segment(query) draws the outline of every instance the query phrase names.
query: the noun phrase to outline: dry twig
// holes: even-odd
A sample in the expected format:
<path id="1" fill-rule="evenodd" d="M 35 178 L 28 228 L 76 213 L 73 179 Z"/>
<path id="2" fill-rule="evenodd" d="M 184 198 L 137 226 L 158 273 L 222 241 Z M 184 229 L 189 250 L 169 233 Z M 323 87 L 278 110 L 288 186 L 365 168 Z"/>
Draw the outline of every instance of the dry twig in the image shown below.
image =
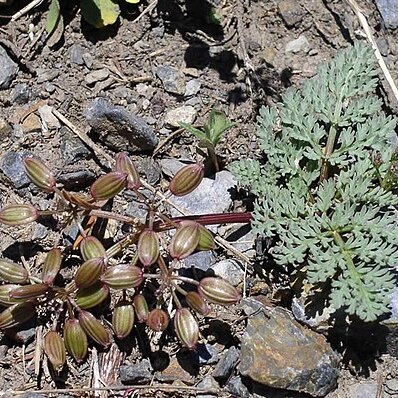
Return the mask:
<path id="1" fill-rule="evenodd" d="M 44 0 L 34 0 L 31 2 L 19 11 L 14 14 L 11 18 L 11 21 L 15 21 L 22 16 L 27 13 L 32 9 L 41 4 Z"/>
<path id="2" fill-rule="evenodd" d="M 347 0 L 349 4 L 355 13 L 364 31 L 366 36 L 374 51 L 377 59 L 384 75 L 397 101 L 398 101 L 398 90 L 387 66 L 384 61 L 373 35 L 370 27 L 364 14 L 355 0 Z"/>

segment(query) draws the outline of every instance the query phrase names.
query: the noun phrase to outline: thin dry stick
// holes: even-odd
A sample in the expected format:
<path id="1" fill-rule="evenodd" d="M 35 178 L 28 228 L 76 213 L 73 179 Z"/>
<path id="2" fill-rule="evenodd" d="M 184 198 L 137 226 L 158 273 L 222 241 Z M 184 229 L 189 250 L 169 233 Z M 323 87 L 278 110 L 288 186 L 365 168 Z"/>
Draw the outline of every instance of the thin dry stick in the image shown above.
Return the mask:
<path id="1" fill-rule="evenodd" d="M 35 375 L 39 375 L 40 371 L 40 367 L 43 347 L 42 348 L 43 334 L 43 326 L 39 325 L 36 329 L 36 343 L 34 355 L 34 363 Z"/>
<path id="2" fill-rule="evenodd" d="M 15 21 L 22 16 L 27 13 L 32 9 L 37 6 L 41 4 L 44 0 L 33 0 L 33 1 L 19 11 L 14 14 L 11 18 L 11 21 Z"/>
<path id="3" fill-rule="evenodd" d="M 179 128 L 170 134 L 163 140 L 160 142 L 154 150 L 152 156 L 156 155 L 165 144 L 177 135 L 184 131 L 184 129 L 183 128 Z"/>
<path id="4" fill-rule="evenodd" d="M 157 385 L 146 386 L 140 385 L 131 385 L 129 386 L 116 386 L 92 388 L 87 387 L 79 388 L 50 389 L 38 390 L 33 391 L 42 394 L 48 394 L 79 393 L 101 391 L 125 391 L 132 390 L 165 391 L 183 391 L 192 392 L 198 394 L 213 394 L 217 396 L 221 393 L 220 389 L 212 388 L 208 388 L 208 389 L 189 386 L 185 386 Z M 9 390 L 4 392 L 0 392 L 0 397 L 6 394 L 19 395 L 26 394 L 29 390 Z"/>
<path id="5" fill-rule="evenodd" d="M 137 22 L 146 14 L 152 11 L 156 6 L 158 2 L 158 0 L 155 0 L 147 6 L 136 19 L 133 20 L 133 23 Z"/>
<path id="6" fill-rule="evenodd" d="M 392 77 L 387 66 L 386 65 L 374 38 L 370 27 L 364 14 L 361 10 L 356 1 L 357 0 L 347 0 L 349 4 L 357 16 L 362 27 L 365 33 L 367 38 L 371 45 L 375 53 L 377 59 L 384 75 L 397 101 L 398 101 L 398 90 Z"/>
<path id="7" fill-rule="evenodd" d="M 77 135 L 85 144 L 93 150 L 95 154 L 99 157 L 105 158 L 108 162 L 107 167 L 110 168 L 114 161 L 114 160 L 111 156 L 107 154 L 84 133 L 80 130 L 71 122 L 57 110 L 53 108 L 52 113 L 63 123 L 69 128 L 71 129 L 73 133 Z"/>
<path id="8" fill-rule="evenodd" d="M 86 145 L 91 148 L 98 157 L 105 159 L 108 163 L 108 167 L 109 169 L 114 162 L 114 159 L 104 151 L 88 137 L 85 133 L 80 130 L 71 122 L 57 110 L 53 108 L 52 112 L 55 116 L 75 133 Z M 172 202 L 167 197 L 157 190 L 151 185 L 144 180 L 141 180 L 141 184 L 148 189 L 162 200 L 164 201 L 181 213 L 182 215 L 186 216 L 187 212 L 179 206 Z M 215 240 L 218 244 L 226 250 L 231 252 L 239 258 L 245 262 L 250 263 L 250 258 L 237 250 L 229 243 L 225 240 L 220 237 L 216 237 Z"/>

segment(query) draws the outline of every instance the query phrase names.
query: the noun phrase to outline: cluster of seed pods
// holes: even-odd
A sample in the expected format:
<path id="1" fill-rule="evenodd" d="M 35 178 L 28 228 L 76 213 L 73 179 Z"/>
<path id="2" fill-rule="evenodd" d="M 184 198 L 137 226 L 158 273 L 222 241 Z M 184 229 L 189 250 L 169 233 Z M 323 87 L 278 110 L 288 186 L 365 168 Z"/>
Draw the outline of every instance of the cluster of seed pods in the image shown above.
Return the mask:
<path id="1" fill-rule="evenodd" d="M 160 332 L 168 328 L 172 316 L 174 332 L 185 347 L 194 349 L 199 339 L 199 326 L 194 313 L 206 316 L 210 311 L 209 303 L 231 305 L 239 301 L 240 295 L 236 288 L 222 278 L 206 277 L 199 281 L 179 275 L 174 269 L 176 264 L 197 250 L 210 250 L 215 248 L 213 236 L 204 226 L 194 221 L 170 222 L 176 230 L 167 248 L 168 255 L 161 254 L 159 233 L 154 226 L 153 218 L 146 225 L 139 225 L 134 239 L 127 239 L 127 244 L 136 244 L 136 254 L 129 264 L 120 263 L 114 256 L 126 247 L 117 243 L 107 251 L 98 238 L 90 235 L 79 225 L 83 236 L 79 242 L 81 262 L 72 279 L 59 285 L 59 271 L 65 265 L 61 248 L 54 248 L 47 253 L 40 276 L 32 276 L 24 266 L 0 257 L 0 311 L 0 329 L 4 330 L 17 327 L 33 317 L 40 306 L 58 306 L 60 315 L 65 309 L 66 319 L 57 318 L 44 339 L 44 350 L 53 367 L 58 370 L 64 366 L 67 352 L 78 362 L 83 361 L 87 355 L 89 339 L 107 348 L 112 339 L 109 329 L 92 313 L 93 309 L 106 302 L 112 296 L 114 304 L 111 314 L 112 333 L 118 339 L 124 339 L 132 332 L 135 322 L 144 322 L 152 331 Z M 141 184 L 139 175 L 130 158 L 122 152 L 116 156 L 116 169 L 100 177 L 92 184 L 89 195 L 78 194 L 59 188 L 51 170 L 40 159 L 26 158 L 24 162 L 26 172 L 31 181 L 42 191 L 56 194 L 64 205 L 64 209 L 77 224 L 82 216 L 93 215 L 112 218 L 111 214 L 98 210 L 109 200 L 126 188 L 138 192 Z M 41 211 L 29 204 L 13 204 L 0 208 L 0 223 L 12 226 L 27 224 L 36 221 L 40 216 L 57 215 L 59 211 Z M 169 187 L 170 192 L 177 196 L 185 195 L 193 191 L 203 179 L 203 165 L 193 164 L 182 168 L 171 181 Z M 157 283 L 157 292 L 149 304 L 145 286 L 153 281 Z M 163 292 L 174 300 L 174 307 L 171 316 L 164 308 Z"/>

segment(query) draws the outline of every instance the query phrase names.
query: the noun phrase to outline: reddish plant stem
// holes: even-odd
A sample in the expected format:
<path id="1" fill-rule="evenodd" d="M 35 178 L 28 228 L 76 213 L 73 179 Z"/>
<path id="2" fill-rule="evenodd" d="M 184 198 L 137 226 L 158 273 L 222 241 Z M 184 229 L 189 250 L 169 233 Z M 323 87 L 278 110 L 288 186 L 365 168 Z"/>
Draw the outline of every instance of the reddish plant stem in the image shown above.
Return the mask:
<path id="1" fill-rule="evenodd" d="M 214 214 L 194 215 L 189 216 L 175 217 L 170 219 L 171 222 L 176 223 L 189 220 L 194 221 L 200 224 L 205 225 L 219 224 L 242 223 L 250 223 L 253 218 L 252 213 L 248 212 L 242 213 L 218 213 Z M 153 225 L 154 231 L 159 232 L 164 231 L 170 229 L 175 228 L 175 225 L 162 221 L 156 221 Z"/>

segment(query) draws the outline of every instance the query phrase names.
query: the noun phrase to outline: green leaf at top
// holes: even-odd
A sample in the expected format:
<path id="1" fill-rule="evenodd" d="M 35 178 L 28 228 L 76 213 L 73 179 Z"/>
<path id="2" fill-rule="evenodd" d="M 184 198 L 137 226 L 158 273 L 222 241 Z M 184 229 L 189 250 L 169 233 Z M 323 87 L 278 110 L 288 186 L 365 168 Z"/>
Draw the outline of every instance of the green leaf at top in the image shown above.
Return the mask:
<path id="1" fill-rule="evenodd" d="M 223 112 L 212 108 L 212 110 L 209 117 L 209 121 L 204 128 L 206 132 L 208 132 L 209 137 L 208 138 L 212 141 L 214 146 L 216 145 L 221 138 L 222 135 L 225 131 L 234 126 L 234 123 L 230 122 L 225 116 Z"/>
<path id="2" fill-rule="evenodd" d="M 204 132 L 192 126 L 191 124 L 183 122 L 180 122 L 179 125 L 186 130 L 191 133 L 195 135 L 198 139 L 202 140 L 206 139 L 206 136 Z"/>
<path id="3" fill-rule="evenodd" d="M 124 0 L 128 3 L 135 4 L 139 3 L 140 0 Z"/>
<path id="4" fill-rule="evenodd" d="M 86 21 L 95 27 L 99 28 L 108 25 L 114 24 L 116 21 L 120 13 L 120 9 L 118 4 L 114 1 L 110 0 L 81 0 L 81 11 L 82 15 Z"/>
<path id="5" fill-rule="evenodd" d="M 50 34 L 54 31 L 58 24 L 60 19 L 61 14 L 60 13 L 60 8 L 59 1 L 57 0 L 52 0 L 50 4 L 49 11 L 47 16 L 46 25 L 45 27 L 48 34 Z"/>

